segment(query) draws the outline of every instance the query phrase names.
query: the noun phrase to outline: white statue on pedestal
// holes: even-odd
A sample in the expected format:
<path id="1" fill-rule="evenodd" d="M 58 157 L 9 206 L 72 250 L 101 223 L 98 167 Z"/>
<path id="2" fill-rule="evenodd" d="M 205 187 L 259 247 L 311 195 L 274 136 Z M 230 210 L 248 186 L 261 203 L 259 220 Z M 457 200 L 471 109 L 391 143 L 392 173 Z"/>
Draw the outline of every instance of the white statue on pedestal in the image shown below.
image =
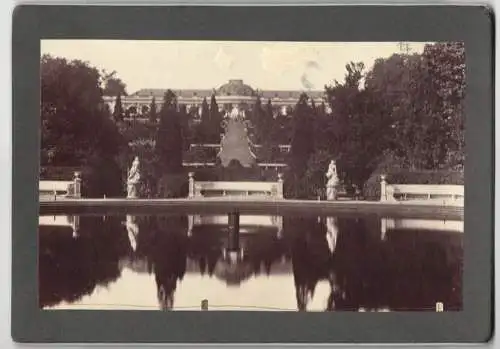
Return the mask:
<path id="1" fill-rule="evenodd" d="M 138 189 L 140 182 L 141 177 L 140 173 L 139 164 L 140 166 L 139 158 L 136 156 L 129 171 L 128 177 L 127 180 L 127 198 L 138 198 Z"/>
<path id="2" fill-rule="evenodd" d="M 230 118 L 234 120 L 238 120 L 240 117 L 240 112 L 238 107 L 236 106 L 235 105 L 230 113 Z"/>
<path id="3" fill-rule="evenodd" d="M 328 170 L 326 174 L 327 180 L 326 188 L 326 192 L 327 200 L 336 200 L 337 196 L 337 188 L 339 181 L 336 164 L 335 160 L 332 160 L 329 165 Z"/>

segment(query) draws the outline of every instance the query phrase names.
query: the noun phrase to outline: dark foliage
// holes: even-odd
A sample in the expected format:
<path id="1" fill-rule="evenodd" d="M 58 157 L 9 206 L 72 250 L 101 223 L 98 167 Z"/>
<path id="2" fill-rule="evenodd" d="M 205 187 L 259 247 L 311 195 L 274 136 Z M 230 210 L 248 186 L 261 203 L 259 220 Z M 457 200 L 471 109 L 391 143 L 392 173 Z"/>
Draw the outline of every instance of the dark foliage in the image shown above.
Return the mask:
<path id="1" fill-rule="evenodd" d="M 164 100 L 160 114 L 160 122 L 155 142 L 156 144 L 155 148 L 159 161 L 159 165 L 165 173 L 178 173 L 182 171 L 182 159 L 183 149 L 182 128 L 179 113 L 177 110 L 177 103 L 175 94 L 169 90 L 165 93 Z"/>

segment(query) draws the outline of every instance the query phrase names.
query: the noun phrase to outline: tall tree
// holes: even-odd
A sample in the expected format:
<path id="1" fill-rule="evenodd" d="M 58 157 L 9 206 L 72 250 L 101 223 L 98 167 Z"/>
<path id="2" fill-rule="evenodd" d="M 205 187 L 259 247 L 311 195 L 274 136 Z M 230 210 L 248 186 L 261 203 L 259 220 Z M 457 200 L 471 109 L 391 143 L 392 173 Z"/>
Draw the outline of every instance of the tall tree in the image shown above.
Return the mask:
<path id="1" fill-rule="evenodd" d="M 435 145 L 427 151 L 433 156 L 427 162 L 428 167 L 434 167 L 446 164 L 452 167 L 463 168 L 464 162 L 465 143 L 464 132 L 465 115 L 464 111 L 465 95 L 465 48 L 463 42 L 446 42 L 426 45 L 424 49 L 422 63 L 426 76 L 427 88 L 426 90 L 430 107 L 429 116 L 432 121 L 428 131 L 436 135 L 429 140 Z"/>
<path id="2" fill-rule="evenodd" d="M 264 112 L 262 115 L 261 126 L 261 133 L 263 140 L 264 143 L 272 141 L 269 138 L 274 119 L 274 112 L 271 100 L 272 99 L 268 99 L 268 101 L 265 107 Z"/>
<path id="3" fill-rule="evenodd" d="M 380 95 L 380 101 L 388 114 L 393 118 L 393 132 L 389 134 L 392 140 L 392 148 L 396 155 L 400 157 L 409 168 L 420 168 L 435 169 L 445 166 L 456 168 L 463 167 L 464 150 L 463 123 L 464 118 L 463 107 L 465 84 L 465 57 L 463 44 L 450 42 L 425 45 L 423 54 L 403 55 L 394 55 L 386 59 L 378 59 L 366 80 L 367 87 L 376 90 Z"/>
<path id="4" fill-rule="evenodd" d="M 108 96 L 113 96 L 122 95 L 127 96 L 126 85 L 120 78 L 116 77 L 117 73 L 116 71 L 109 73 L 105 72 L 107 71 L 102 71 L 102 78 L 104 86 L 103 91 L 103 95 Z"/>
<path id="5" fill-rule="evenodd" d="M 279 144 L 288 144 L 290 143 L 289 126 L 290 122 L 290 118 L 286 115 L 284 115 L 281 111 L 277 113 L 274 121 L 276 136 Z M 287 112 L 288 114 L 288 109 Z"/>
<path id="6" fill-rule="evenodd" d="M 299 100 L 294 111 L 293 120 L 293 134 L 289 159 L 289 164 L 291 172 L 298 178 L 302 178 L 306 171 L 309 158 L 314 150 L 313 130 L 311 120 L 312 120 L 311 115 L 312 111 L 308 104 L 308 97 L 304 92 L 299 96 Z"/>
<path id="7" fill-rule="evenodd" d="M 156 103 L 154 95 L 153 97 L 150 105 L 149 112 L 149 121 L 153 123 L 156 123 L 157 121 L 157 110 Z"/>
<path id="8" fill-rule="evenodd" d="M 257 97 L 253 106 L 251 116 L 251 121 L 253 128 L 254 142 L 261 144 L 264 140 L 264 134 L 265 112 L 263 108 L 260 96 Z"/>
<path id="9" fill-rule="evenodd" d="M 274 117 L 272 104 L 270 98 L 266 104 L 265 111 L 265 117 L 264 128 L 262 134 L 263 139 L 262 143 L 262 154 L 259 154 L 259 157 L 262 157 L 262 160 L 270 162 L 282 162 L 279 146 L 280 142 L 281 126 L 278 119 Z"/>
<path id="10" fill-rule="evenodd" d="M 220 135 L 222 131 L 221 125 L 222 121 L 222 116 L 219 110 L 218 105 L 216 101 L 215 94 L 212 94 L 211 99 L 209 110 L 209 141 L 212 143 L 220 143 Z"/>
<path id="11" fill-rule="evenodd" d="M 198 142 L 203 143 L 210 143 L 210 110 L 209 105 L 205 97 L 201 103 L 200 122 L 196 129 L 196 138 Z"/>
<path id="12" fill-rule="evenodd" d="M 426 88 L 422 83 L 422 67 L 420 54 L 406 55 L 395 54 L 386 59 L 377 59 L 372 69 L 366 76 L 366 88 L 379 95 L 379 107 L 384 109 L 387 116 L 392 119 L 392 128 L 385 133 L 389 143 L 389 148 L 396 157 L 400 158 L 404 165 L 412 168 L 421 167 L 420 161 L 423 157 L 424 150 L 421 141 L 426 134 L 423 124 L 425 113 L 422 108 L 426 102 L 425 92 Z"/>
<path id="13" fill-rule="evenodd" d="M 179 173 L 182 169 L 182 158 L 183 148 L 182 129 L 177 108 L 176 96 L 170 89 L 165 93 L 162 106 L 160 112 L 160 121 L 156 138 L 156 145 L 155 149 L 157 153 L 161 168 L 166 173 Z"/>
<path id="14" fill-rule="evenodd" d="M 184 150 L 188 150 L 190 146 L 191 141 L 191 134 L 189 126 L 189 117 L 186 105 L 179 105 L 178 109 L 180 123 L 181 127 L 183 143 L 183 148 Z"/>
<path id="15" fill-rule="evenodd" d="M 323 101 L 319 106 L 315 107 L 314 133 L 315 147 L 317 149 L 325 150 L 329 149 L 329 142 L 332 137 L 331 136 L 332 132 L 331 128 L 331 124 L 332 120 L 326 111 L 326 107 Z"/>
<path id="16" fill-rule="evenodd" d="M 384 151 L 387 147 L 385 140 L 391 126 L 391 119 L 386 116 L 379 103 L 380 97 L 372 88 L 361 89 L 361 81 L 364 76 L 362 64 L 349 63 L 346 67 L 347 72 L 344 83 L 335 82 L 335 86 L 327 87 L 326 92 L 333 110 L 332 125 L 332 135 L 328 147 L 331 154 L 338 159 L 340 173 L 345 173 L 344 180 L 355 184 L 361 187 L 377 166 Z"/>
<path id="17" fill-rule="evenodd" d="M 116 158 L 125 145 L 125 143 L 109 113 L 109 109 L 105 107 L 100 86 L 101 77 L 98 70 L 84 62 L 77 60 L 69 61 L 65 59 L 44 55 L 41 59 L 41 100 L 42 144 L 41 149 L 42 165 L 63 166 L 77 166 L 82 167 L 85 186 L 85 196 L 120 195 L 122 190 L 120 169 L 116 166 Z M 102 183 L 98 187 L 88 184 Z"/>
<path id="18" fill-rule="evenodd" d="M 99 86 L 100 75 L 98 70 L 84 62 L 77 60 L 69 61 L 62 58 L 55 58 L 49 55 L 44 55 L 41 59 L 41 108 L 42 130 L 42 148 L 50 151 L 54 164 L 63 165 L 80 164 L 90 153 L 97 152 L 105 154 L 116 154 L 122 144 L 116 127 L 111 120 L 102 98 L 102 92 Z"/>
<path id="19" fill-rule="evenodd" d="M 113 114 L 113 118 L 116 122 L 121 121 L 123 121 L 124 117 L 124 112 L 121 100 L 121 96 L 119 92 L 116 98 Z"/>

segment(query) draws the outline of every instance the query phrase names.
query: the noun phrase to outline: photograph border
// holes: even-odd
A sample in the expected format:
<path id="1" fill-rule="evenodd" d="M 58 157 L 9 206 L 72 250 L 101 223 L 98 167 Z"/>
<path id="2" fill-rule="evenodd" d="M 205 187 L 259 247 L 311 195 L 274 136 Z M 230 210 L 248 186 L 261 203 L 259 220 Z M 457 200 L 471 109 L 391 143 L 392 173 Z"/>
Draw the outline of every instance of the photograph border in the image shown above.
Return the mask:
<path id="1" fill-rule="evenodd" d="M 481 342 L 489 340 L 493 333 L 494 165 L 494 95 L 493 36 L 494 18 L 492 10 L 484 6 L 202 6 L 64 6 L 20 5 L 13 12 L 12 56 L 13 98 L 12 266 L 11 333 L 16 342 L 59 342 L 102 343 L 106 342 L 179 343 L 398 343 L 411 342 L 434 343 Z M 38 184 L 40 141 L 39 113 L 40 97 L 40 40 L 58 39 L 176 40 L 307 41 L 337 42 L 370 41 L 463 41 L 466 48 L 466 138 L 463 303 L 464 307 L 462 312 L 396 312 L 390 313 L 322 312 L 216 312 L 108 311 L 49 311 L 40 309 L 38 303 Z"/>

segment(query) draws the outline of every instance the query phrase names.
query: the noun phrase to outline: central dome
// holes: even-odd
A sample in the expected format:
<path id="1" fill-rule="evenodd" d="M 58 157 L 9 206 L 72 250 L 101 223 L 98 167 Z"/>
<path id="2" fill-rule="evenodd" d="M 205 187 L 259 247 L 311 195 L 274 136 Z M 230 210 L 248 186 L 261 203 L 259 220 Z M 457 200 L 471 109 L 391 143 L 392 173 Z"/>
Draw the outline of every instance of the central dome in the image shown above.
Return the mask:
<path id="1" fill-rule="evenodd" d="M 243 83 L 243 80 L 239 79 L 230 79 L 229 82 L 223 85 L 218 89 L 217 93 L 220 95 L 224 95 L 245 96 L 252 96 L 256 93 L 254 91 L 250 86 Z"/>

